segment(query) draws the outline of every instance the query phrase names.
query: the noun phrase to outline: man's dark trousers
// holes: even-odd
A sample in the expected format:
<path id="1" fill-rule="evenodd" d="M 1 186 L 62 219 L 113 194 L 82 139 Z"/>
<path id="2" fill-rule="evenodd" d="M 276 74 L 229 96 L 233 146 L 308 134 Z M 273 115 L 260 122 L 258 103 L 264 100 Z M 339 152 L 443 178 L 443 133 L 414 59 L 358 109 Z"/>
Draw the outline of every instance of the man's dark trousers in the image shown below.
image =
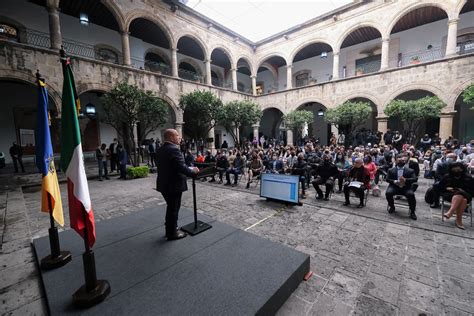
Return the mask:
<path id="1" fill-rule="evenodd" d="M 167 193 L 161 192 L 167 204 L 166 215 L 165 220 L 166 236 L 171 236 L 175 234 L 177 227 L 178 217 L 181 204 L 182 192 L 176 193 Z"/>
<path id="2" fill-rule="evenodd" d="M 395 185 L 390 184 L 388 187 L 385 194 L 389 206 L 392 207 L 394 206 L 394 195 L 402 195 L 406 197 L 408 201 L 410 210 L 415 212 L 416 206 L 416 201 L 414 191 L 410 188 L 401 188 Z"/>

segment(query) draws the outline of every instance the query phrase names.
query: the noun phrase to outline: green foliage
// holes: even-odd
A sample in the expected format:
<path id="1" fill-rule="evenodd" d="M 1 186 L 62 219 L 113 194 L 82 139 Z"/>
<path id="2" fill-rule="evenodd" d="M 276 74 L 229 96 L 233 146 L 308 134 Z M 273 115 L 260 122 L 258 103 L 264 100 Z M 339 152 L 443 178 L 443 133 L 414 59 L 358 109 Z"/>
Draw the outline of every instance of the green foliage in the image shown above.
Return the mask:
<path id="1" fill-rule="evenodd" d="M 419 136 L 419 129 L 422 124 L 421 124 L 424 120 L 432 118 L 439 118 L 442 109 L 447 105 L 436 96 L 428 96 L 415 100 L 394 100 L 389 103 L 383 112 L 390 118 L 395 117 L 397 118 L 408 127 L 404 131 L 405 136 L 410 132 L 414 132 L 416 136 Z"/>
<path id="2" fill-rule="evenodd" d="M 251 101 L 245 100 L 233 101 L 226 104 L 220 114 L 219 120 L 219 124 L 225 127 L 227 131 L 231 134 L 234 139 L 235 143 L 239 143 L 238 131 L 241 127 L 251 125 L 259 122 L 262 116 L 262 112 L 258 104 Z"/>
<path id="3" fill-rule="evenodd" d="M 367 102 L 354 102 L 348 101 L 344 103 L 333 109 L 328 109 L 325 114 L 325 121 L 331 124 L 335 125 L 340 129 L 345 128 L 345 132 L 348 136 L 352 135 L 354 131 L 368 119 L 369 119 L 373 111 L 371 105 Z"/>
<path id="4" fill-rule="evenodd" d="M 134 139 L 134 128 L 136 124 L 140 124 L 138 139 L 142 140 L 152 131 L 163 125 L 166 121 L 169 106 L 164 100 L 154 95 L 152 91 L 145 91 L 134 85 L 130 85 L 124 81 L 116 85 L 111 91 L 106 93 L 102 98 L 104 114 L 101 120 L 115 128 L 118 133 L 124 140 L 127 151 L 135 153 L 136 145 Z"/>
<path id="5" fill-rule="evenodd" d="M 208 133 L 217 123 L 222 114 L 223 104 L 219 98 L 210 91 L 196 90 L 195 91 L 182 95 L 179 102 L 180 106 L 184 111 L 184 120 L 186 123 L 184 126 L 184 133 L 195 139 L 202 138 L 207 138 Z"/>
<path id="6" fill-rule="evenodd" d="M 140 178 L 144 178 L 148 176 L 149 172 L 149 168 L 146 166 L 140 166 L 138 167 L 133 167 L 127 168 L 126 173 L 127 173 L 127 177 L 131 179 Z"/>
<path id="7" fill-rule="evenodd" d="M 472 84 L 466 88 L 463 92 L 462 97 L 463 95 L 463 101 L 468 104 L 473 105 L 473 107 L 470 108 L 474 111 L 474 84 Z"/>
<path id="8" fill-rule="evenodd" d="M 313 122 L 314 120 L 314 116 L 313 112 L 305 110 L 297 110 L 289 112 L 287 115 L 286 114 L 283 118 L 287 127 L 291 129 L 295 129 L 299 131 L 303 128 L 304 124 L 306 123 L 308 124 Z"/>

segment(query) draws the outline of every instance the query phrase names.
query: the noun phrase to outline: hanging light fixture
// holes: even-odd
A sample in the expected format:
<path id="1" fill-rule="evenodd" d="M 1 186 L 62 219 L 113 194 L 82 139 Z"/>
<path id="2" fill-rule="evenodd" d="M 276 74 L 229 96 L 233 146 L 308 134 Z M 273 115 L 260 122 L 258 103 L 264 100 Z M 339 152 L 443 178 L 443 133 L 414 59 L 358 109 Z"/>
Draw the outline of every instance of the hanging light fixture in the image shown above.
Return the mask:
<path id="1" fill-rule="evenodd" d="M 85 114 L 90 117 L 94 117 L 96 114 L 96 109 L 95 105 L 91 104 L 93 103 L 88 103 L 85 107 Z"/>
<path id="2" fill-rule="evenodd" d="M 321 107 L 317 113 L 318 117 L 323 117 L 324 116 L 324 112 L 322 108 Z"/>
<path id="3" fill-rule="evenodd" d="M 326 51 L 322 51 L 320 56 L 323 60 L 323 58 L 327 58 L 328 53 Z"/>
<path id="4" fill-rule="evenodd" d="M 89 19 L 87 14 L 85 13 L 80 13 L 80 24 L 86 26 L 90 25 L 89 24 Z"/>

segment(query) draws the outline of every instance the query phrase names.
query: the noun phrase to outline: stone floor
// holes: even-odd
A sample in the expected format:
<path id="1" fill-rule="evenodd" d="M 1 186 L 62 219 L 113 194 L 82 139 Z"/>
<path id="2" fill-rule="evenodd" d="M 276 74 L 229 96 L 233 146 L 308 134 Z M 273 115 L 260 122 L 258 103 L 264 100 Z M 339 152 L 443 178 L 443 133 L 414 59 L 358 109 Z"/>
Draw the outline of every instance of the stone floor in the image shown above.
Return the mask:
<path id="1" fill-rule="evenodd" d="M 418 221 L 409 220 L 407 209 L 400 207 L 394 215 L 387 214 L 384 197 L 369 196 L 367 208 L 342 207 L 342 195 L 333 194 L 329 203 L 314 200 L 314 189 L 309 190 L 303 206 L 287 206 L 260 198 L 255 183 L 246 191 L 243 181 L 236 187 L 226 187 L 222 185 L 198 182 L 197 186 L 199 211 L 218 220 L 307 253 L 311 256 L 311 269 L 314 273 L 312 278 L 302 283 L 280 310 L 279 315 L 342 315 L 353 314 L 376 315 L 474 315 L 474 230 L 465 218 L 465 232 L 455 228 L 453 220 L 442 223 L 439 209 L 431 209 L 421 199 L 429 183 L 423 180 L 418 191 Z M 39 212 L 40 190 L 37 175 L 10 176 L 0 174 L 0 228 L 1 244 L 0 267 L 0 313 L 11 315 L 45 314 L 45 303 L 30 243 L 31 239 L 48 234 L 49 217 Z M 164 203 L 163 198 L 154 189 L 156 179 L 153 175 L 145 179 L 121 181 L 115 175 L 111 180 L 101 182 L 92 178 L 89 183 L 95 216 L 98 221 L 133 212 L 149 206 Z M 183 197 L 183 206 L 192 207 L 192 195 L 188 190 Z M 66 187 L 61 185 L 65 205 Z M 90 176 L 96 172 L 92 166 L 88 168 Z M 162 221 L 161 217 L 149 220 Z M 67 210 L 65 216 L 68 224 Z"/>

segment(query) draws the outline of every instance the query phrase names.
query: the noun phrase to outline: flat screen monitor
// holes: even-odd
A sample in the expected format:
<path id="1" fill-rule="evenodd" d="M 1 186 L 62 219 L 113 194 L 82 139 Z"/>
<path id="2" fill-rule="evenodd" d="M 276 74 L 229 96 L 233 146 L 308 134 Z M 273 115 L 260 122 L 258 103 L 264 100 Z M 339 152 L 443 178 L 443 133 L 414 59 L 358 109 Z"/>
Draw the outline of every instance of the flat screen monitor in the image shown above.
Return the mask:
<path id="1" fill-rule="evenodd" d="M 299 202 L 299 198 L 298 194 L 299 190 L 299 175 L 285 175 L 268 173 L 264 173 L 261 175 L 260 188 L 260 196 L 262 197 L 298 204 Z"/>

